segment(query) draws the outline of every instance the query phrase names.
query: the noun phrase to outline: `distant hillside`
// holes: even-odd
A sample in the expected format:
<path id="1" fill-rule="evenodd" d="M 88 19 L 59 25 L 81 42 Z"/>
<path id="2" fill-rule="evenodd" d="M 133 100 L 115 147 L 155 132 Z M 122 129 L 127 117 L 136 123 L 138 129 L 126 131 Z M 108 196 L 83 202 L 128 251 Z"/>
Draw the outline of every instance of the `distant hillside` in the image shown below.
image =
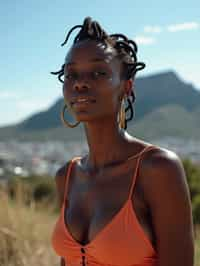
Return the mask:
<path id="1" fill-rule="evenodd" d="M 200 107 L 200 92 L 198 91 L 190 84 L 185 83 L 179 79 L 177 75 L 173 72 L 166 72 L 142 78 L 136 80 L 136 113 L 138 119 L 142 117 L 146 114 L 162 106 L 170 104 L 176 104 L 181 106 L 185 109 L 190 112 L 194 110 L 195 108 Z"/>
<path id="2" fill-rule="evenodd" d="M 27 131 L 36 130 L 43 130 L 47 129 L 54 128 L 61 126 L 60 113 L 61 107 L 63 103 L 63 99 L 59 99 L 48 109 L 45 111 L 37 113 L 26 119 L 21 123 L 17 125 L 17 127 L 20 131 L 29 130 Z M 66 113 L 66 119 L 68 114 L 69 113 Z"/>
<path id="3" fill-rule="evenodd" d="M 165 105 L 147 114 L 134 125 L 129 130 L 137 135 L 142 137 L 151 139 L 154 138 L 159 138 L 163 136 L 179 136 L 183 138 L 187 138 L 200 139 L 200 118 L 197 112 L 188 112 L 182 107 L 178 105 Z"/>
<path id="4" fill-rule="evenodd" d="M 135 86 L 136 97 L 135 108 L 135 119 L 128 123 L 128 131 L 139 136 L 143 136 L 146 138 L 151 138 L 172 135 L 170 136 L 191 137 L 200 139 L 200 92 L 195 89 L 192 85 L 184 82 L 173 72 L 167 72 L 136 79 Z M 80 124 L 76 129 L 64 128 L 60 120 L 60 113 L 63 103 L 63 99 L 59 99 L 45 111 L 37 113 L 26 119 L 23 122 L 13 126 L 4 128 L 0 128 L 0 140 L 11 138 L 15 138 L 23 140 L 32 140 L 61 139 L 72 140 L 84 138 L 84 133 L 83 128 Z M 69 114 L 68 121 L 71 117 Z"/>

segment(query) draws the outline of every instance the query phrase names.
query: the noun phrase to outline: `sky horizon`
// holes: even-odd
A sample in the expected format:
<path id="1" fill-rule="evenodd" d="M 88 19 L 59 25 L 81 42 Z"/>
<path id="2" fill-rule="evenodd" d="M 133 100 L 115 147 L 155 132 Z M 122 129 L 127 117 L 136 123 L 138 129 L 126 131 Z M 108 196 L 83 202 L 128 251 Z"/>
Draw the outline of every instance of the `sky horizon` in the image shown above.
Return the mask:
<path id="1" fill-rule="evenodd" d="M 77 3 L 68 3 L 62 0 L 58 3 L 45 0 L 41 1 L 37 0 L 30 2 L 10 0 L 0 2 L 0 30 L 2 39 L 0 53 L 1 58 L 0 73 L 1 82 L 0 87 L 0 110 L 1 114 L 0 127 L 19 122 L 32 114 L 47 108 L 55 102 L 62 94 L 61 84 L 57 80 L 50 72 L 58 70 L 63 62 L 66 53 L 73 40 L 73 35 L 67 46 L 61 47 L 60 44 L 64 41 L 66 34 L 74 25 L 81 24 L 86 16 L 90 16 L 99 22 L 108 33 L 122 33 L 135 40 L 138 45 L 138 60 L 146 63 L 146 67 L 138 77 L 146 76 L 166 71 L 174 71 L 184 82 L 192 83 L 194 87 L 200 91 L 200 76 L 198 72 L 200 64 L 200 56 L 198 50 L 200 46 L 200 20 L 199 15 L 200 1 L 187 2 L 170 0 L 166 3 L 157 0 L 150 3 L 127 1 L 117 3 L 113 0 L 108 2 L 104 0 L 98 1 L 88 1 L 86 6 L 85 1 L 80 1 L 77 9 Z"/>

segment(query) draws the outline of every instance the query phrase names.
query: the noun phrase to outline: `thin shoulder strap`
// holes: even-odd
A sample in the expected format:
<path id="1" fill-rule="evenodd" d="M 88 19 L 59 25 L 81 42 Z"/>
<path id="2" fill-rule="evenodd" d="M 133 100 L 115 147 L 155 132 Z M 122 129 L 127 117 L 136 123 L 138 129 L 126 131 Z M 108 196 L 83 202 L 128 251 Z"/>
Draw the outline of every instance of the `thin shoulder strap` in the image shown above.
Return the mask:
<path id="1" fill-rule="evenodd" d="M 137 175 L 141 159 L 142 159 L 143 154 L 150 150 L 157 149 L 157 147 L 153 145 L 149 145 L 151 146 L 147 146 L 140 152 L 136 162 L 136 165 L 132 179 L 132 181 L 130 190 L 128 198 L 130 199 L 132 196 L 133 191 L 136 180 Z"/>
<path id="2" fill-rule="evenodd" d="M 64 190 L 64 202 L 66 202 L 67 197 L 68 187 L 69 179 L 72 167 L 74 162 L 79 158 L 81 157 L 75 157 L 73 158 L 72 158 L 70 162 L 68 167 L 67 167 L 65 175 Z"/>

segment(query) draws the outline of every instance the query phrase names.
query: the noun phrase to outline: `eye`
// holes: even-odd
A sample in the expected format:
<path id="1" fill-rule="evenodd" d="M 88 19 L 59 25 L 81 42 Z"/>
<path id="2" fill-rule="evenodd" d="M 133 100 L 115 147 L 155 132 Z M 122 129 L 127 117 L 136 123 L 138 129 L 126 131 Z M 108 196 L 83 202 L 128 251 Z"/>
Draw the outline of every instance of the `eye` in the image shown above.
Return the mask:
<path id="1" fill-rule="evenodd" d="M 71 73 L 69 73 L 65 74 L 64 79 L 67 80 L 73 80 L 77 79 L 78 75 L 77 73 L 73 72 Z"/>
<path id="2" fill-rule="evenodd" d="M 96 79 L 97 78 L 104 77 L 108 74 L 104 71 L 100 71 L 96 70 L 98 71 L 93 71 L 91 74 L 92 77 Z"/>

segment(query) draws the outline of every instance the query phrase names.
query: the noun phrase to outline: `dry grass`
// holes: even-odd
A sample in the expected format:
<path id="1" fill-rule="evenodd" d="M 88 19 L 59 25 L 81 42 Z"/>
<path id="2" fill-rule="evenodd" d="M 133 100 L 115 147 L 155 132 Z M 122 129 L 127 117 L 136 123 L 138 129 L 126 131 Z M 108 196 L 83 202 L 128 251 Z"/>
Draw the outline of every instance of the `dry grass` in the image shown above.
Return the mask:
<path id="1" fill-rule="evenodd" d="M 40 211 L 35 209 L 34 206 L 26 207 L 19 201 L 15 203 L 11 203 L 8 199 L 6 193 L 0 192 L 0 199 L 1 197 L 0 206 L 0 265 L 4 266 L 59 266 L 59 259 L 54 253 L 51 247 L 50 243 L 50 239 L 53 226 L 55 222 L 55 218 L 50 211 Z"/>
<path id="2" fill-rule="evenodd" d="M 59 266 L 59 258 L 55 254 L 51 247 L 50 239 L 52 231 L 57 215 L 53 215 L 53 211 L 47 208 L 39 209 L 32 205 L 29 207 L 23 205 L 21 197 L 14 203 L 10 202 L 5 192 L 0 191 L 0 262 L 0 266 L 5 266 Z M 200 227 L 196 234 L 195 251 L 195 266 L 200 266 Z"/>

